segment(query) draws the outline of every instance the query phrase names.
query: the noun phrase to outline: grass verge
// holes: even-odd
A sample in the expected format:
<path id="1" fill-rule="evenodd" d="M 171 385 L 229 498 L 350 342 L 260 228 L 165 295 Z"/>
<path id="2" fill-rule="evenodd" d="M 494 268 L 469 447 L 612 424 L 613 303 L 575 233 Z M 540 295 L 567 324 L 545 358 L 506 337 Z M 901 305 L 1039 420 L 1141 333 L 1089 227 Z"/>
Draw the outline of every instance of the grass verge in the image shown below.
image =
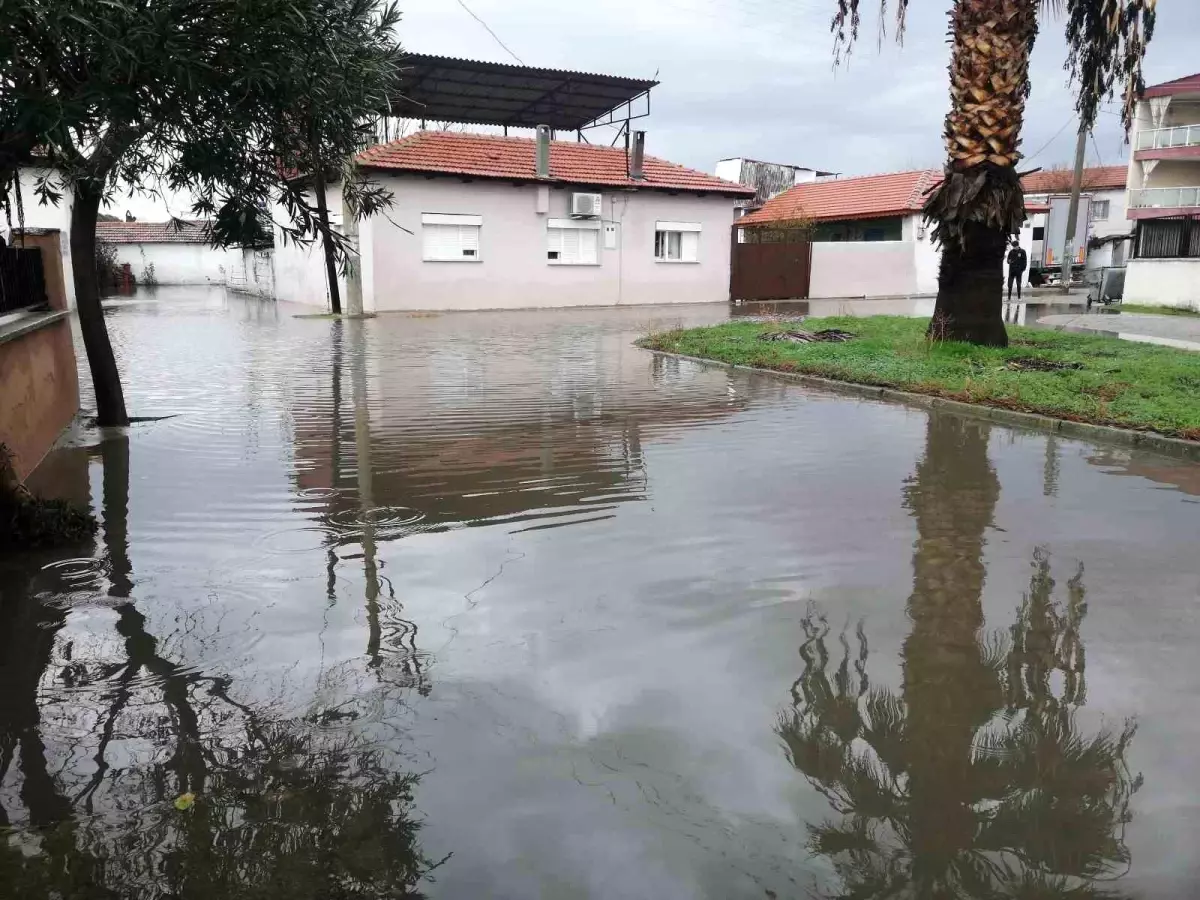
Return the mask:
<path id="1" fill-rule="evenodd" d="M 1200 317 L 1200 310 L 1190 308 L 1144 304 L 1130 304 L 1122 303 L 1117 309 L 1122 312 L 1173 316 Z"/>
<path id="2" fill-rule="evenodd" d="M 1122 341 L 1114 338 L 1009 326 L 1010 348 L 984 348 L 956 342 L 929 342 L 924 337 L 925 319 L 879 316 L 866 318 L 836 317 L 805 320 L 805 331 L 835 328 L 854 333 L 856 339 L 843 343 L 790 343 L 758 340 L 760 334 L 788 327 L 777 323 L 731 323 L 650 335 L 638 343 L 643 347 L 764 369 L 814 375 L 837 380 L 887 387 L 972 403 L 1041 414 L 1068 420 L 1129 428 L 1200 441 L 1200 353 Z"/>

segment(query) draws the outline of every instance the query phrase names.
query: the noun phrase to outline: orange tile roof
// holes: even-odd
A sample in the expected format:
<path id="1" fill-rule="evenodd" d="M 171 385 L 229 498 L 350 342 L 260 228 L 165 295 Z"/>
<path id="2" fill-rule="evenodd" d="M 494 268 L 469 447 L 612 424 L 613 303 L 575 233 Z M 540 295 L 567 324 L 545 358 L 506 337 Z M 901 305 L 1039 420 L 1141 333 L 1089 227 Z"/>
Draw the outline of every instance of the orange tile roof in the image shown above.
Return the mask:
<path id="1" fill-rule="evenodd" d="M 365 167 L 395 171 L 439 173 L 510 180 L 539 181 L 603 187 L 650 188 L 695 192 L 706 192 L 741 197 L 753 197 L 754 189 L 650 156 L 644 158 L 645 179 L 635 181 L 628 176 L 624 149 L 561 141 L 550 142 L 550 179 L 539 179 L 536 173 L 535 139 L 424 130 L 404 139 L 372 147 L 358 154 L 357 161 Z"/>
<path id="2" fill-rule="evenodd" d="M 907 214 L 921 210 L 927 191 L 942 177 L 939 170 L 918 170 L 890 174 L 866 176 L 800 184 L 769 200 L 758 210 L 738 220 L 737 226 L 760 224 L 796 218 L 820 221 L 874 218 Z"/>
<path id="3" fill-rule="evenodd" d="M 1059 170 L 1045 170 L 1027 175 L 1022 180 L 1023 189 L 1029 193 L 1064 193 L 1070 191 L 1073 174 L 1071 170 L 1057 169 Z M 1123 165 L 1119 166 L 1093 167 L 1084 169 L 1082 182 L 1083 190 L 1125 190 L 1127 181 L 1128 167 Z"/>
<path id="4" fill-rule="evenodd" d="M 758 225 L 793 219 L 825 221 L 879 218 L 920 212 L 929 193 L 943 177 L 940 170 L 918 170 L 906 172 L 839 179 L 798 185 L 771 199 L 758 210 L 736 221 L 737 226 Z M 1124 190 L 1128 171 L 1125 166 L 1085 168 L 1083 182 L 1084 190 Z M 1052 193 L 1058 191 L 1063 172 L 1051 171 L 1026 175 L 1021 184 L 1028 193 Z M 1027 204 L 1027 211 L 1041 211 Z"/>
<path id="5" fill-rule="evenodd" d="M 103 221 L 97 222 L 96 240 L 114 244 L 147 243 L 175 243 L 206 244 L 210 242 L 207 226 L 208 222 L 183 220 L 183 227 L 178 230 L 173 222 L 113 222 Z"/>

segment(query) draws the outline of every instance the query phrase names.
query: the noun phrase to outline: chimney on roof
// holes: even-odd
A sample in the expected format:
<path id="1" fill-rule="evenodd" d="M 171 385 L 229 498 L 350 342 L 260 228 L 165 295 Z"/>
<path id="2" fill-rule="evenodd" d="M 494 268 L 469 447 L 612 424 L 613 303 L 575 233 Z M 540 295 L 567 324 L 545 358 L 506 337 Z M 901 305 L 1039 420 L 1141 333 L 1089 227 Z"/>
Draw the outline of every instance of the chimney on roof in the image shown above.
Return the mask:
<path id="1" fill-rule="evenodd" d="M 536 129 L 536 175 L 540 178 L 548 178 L 550 174 L 550 148 L 551 132 L 548 125 L 538 125 Z"/>
<path id="2" fill-rule="evenodd" d="M 644 169 L 645 131 L 638 130 L 633 132 L 633 141 L 630 153 L 629 166 L 629 175 L 632 180 L 644 180 Z"/>

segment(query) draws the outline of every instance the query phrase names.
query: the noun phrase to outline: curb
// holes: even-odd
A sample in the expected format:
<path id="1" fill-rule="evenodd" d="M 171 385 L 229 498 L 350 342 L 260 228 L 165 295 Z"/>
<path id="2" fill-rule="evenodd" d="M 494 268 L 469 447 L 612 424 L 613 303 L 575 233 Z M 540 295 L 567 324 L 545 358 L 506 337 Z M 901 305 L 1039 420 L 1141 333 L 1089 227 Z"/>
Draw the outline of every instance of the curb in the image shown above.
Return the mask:
<path id="1" fill-rule="evenodd" d="M 742 371 L 779 378 L 833 392 L 869 399 L 893 402 L 929 410 L 935 409 L 1031 431 L 1057 433 L 1069 438 L 1141 449 L 1184 460 L 1200 463 L 1200 442 L 1168 437 L 1153 433 L 1060 419 L 1045 415 L 974 404 L 890 388 L 836 380 L 803 373 L 793 373 L 729 363 L 649 348 L 640 348 L 657 355 L 690 361 L 706 366 Z"/>

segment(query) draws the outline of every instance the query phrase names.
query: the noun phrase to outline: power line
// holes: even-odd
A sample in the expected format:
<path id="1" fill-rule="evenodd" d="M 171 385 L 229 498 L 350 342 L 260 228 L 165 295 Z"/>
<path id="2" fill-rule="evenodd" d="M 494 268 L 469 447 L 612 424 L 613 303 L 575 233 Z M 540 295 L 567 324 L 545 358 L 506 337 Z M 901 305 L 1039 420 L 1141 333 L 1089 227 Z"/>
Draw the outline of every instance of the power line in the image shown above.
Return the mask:
<path id="1" fill-rule="evenodd" d="M 1065 129 L 1075 121 L 1075 117 L 1067 120 L 1055 135 L 1050 138 L 1047 142 L 1034 153 L 1023 158 L 1025 162 L 1029 162 L 1035 158 L 1052 144 L 1062 133 Z"/>
<path id="2" fill-rule="evenodd" d="M 458 4 L 474 19 L 483 27 L 496 42 L 502 48 L 521 65 L 525 65 L 524 61 L 505 44 L 486 22 L 468 7 L 464 0 L 457 0 Z"/>

